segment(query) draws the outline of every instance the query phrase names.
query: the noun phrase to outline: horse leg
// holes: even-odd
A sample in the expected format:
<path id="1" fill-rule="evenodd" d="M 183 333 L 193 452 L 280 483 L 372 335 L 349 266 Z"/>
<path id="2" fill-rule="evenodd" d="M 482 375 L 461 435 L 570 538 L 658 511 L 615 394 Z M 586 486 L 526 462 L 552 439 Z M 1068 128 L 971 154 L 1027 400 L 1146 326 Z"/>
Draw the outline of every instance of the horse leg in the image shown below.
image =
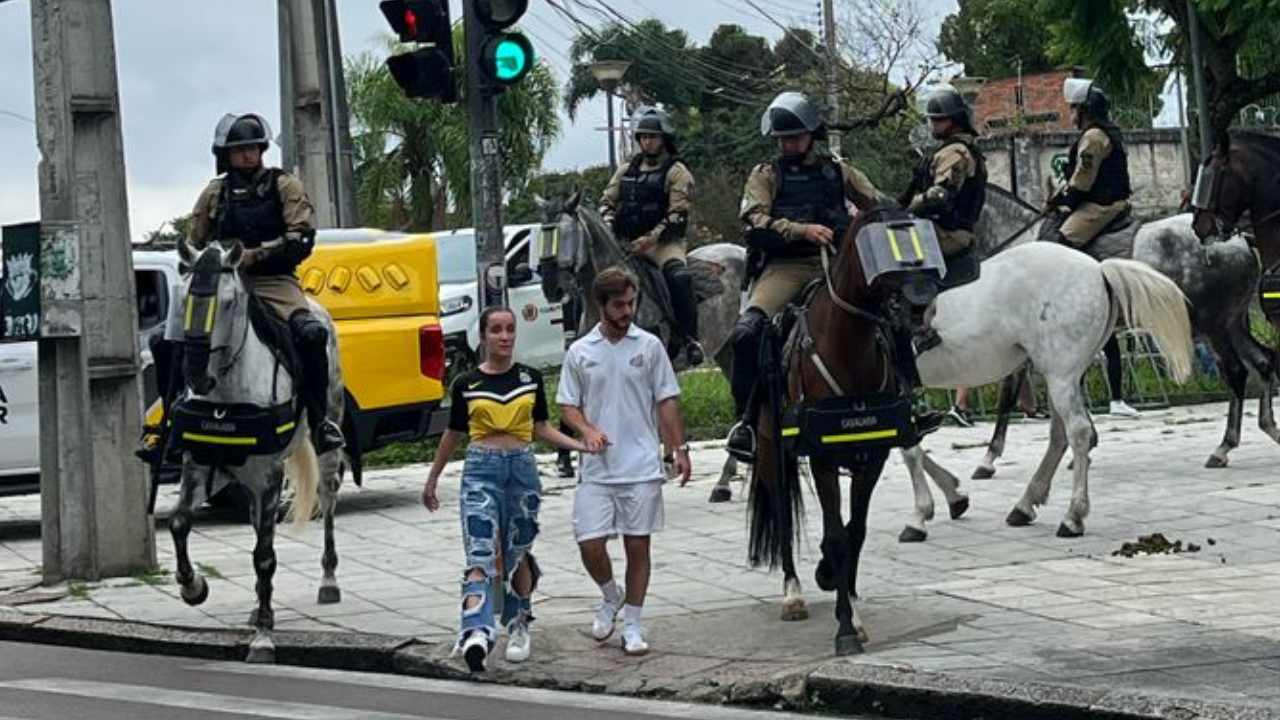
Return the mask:
<path id="1" fill-rule="evenodd" d="M 796 570 L 794 558 L 793 537 L 789 535 L 783 539 L 782 566 L 784 577 L 784 598 L 782 603 L 781 620 L 786 621 L 795 621 L 806 620 L 809 616 L 809 611 L 802 593 L 802 587 Z M 794 456 L 790 456 L 786 458 L 788 472 L 799 472 L 798 461 Z M 737 462 L 730 457 L 730 462 Z"/>
<path id="2" fill-rule="evenodd" d="M 711 491 L 708 502 L 713 503 L 729 502 L 732 498 L 732 492 L 730 488 L 730 482 L 737 474 L 737 460 L 733 456 L 726 453 L 726 460 L 722 468 L 722 471 L 717 482 Z"/>
<path id="3" fill-rule="evenodd" d="M 1248 371 L 1230 338 L 1216 333 L 1209 340 L 1219 361 L 1219 367 L 1231 393 L 1229 404 L 1226 430 L 1222 441 L 1205 462 L 1205 468 L 1225 468 L 1228 464 L 1228 453 L 1239 445 L 1241 431 L 1243 408 Z"/>
<path id="4" fill-rule="evenodd" d="M 273 578 L 277 565 L 274 543 L 276 517 L 284 474 L 282 464 L 276 459 L 265 476 L 265 483 L 253 496 L 253 525 L 256 535 L 256 543 L 253 553 L 254 565 L 257 581 L 255 586 L 257 606 L 252 617 L 256 631 L 251 641 L 246 663 L 275 663 L 273 634 L 274 616 L 271 604 L 273 589 Z"/>
<path id="5" fill-rule="evenodd" d="M 1084 522 L 1090 510 L 1088 490 L 1089 453 L 1094 443 L 1094 429 L 1086 408 L 1083 391 L 1078 384 L 1072 384 L 1070 394 L 1057 404 L 1064 422 L 1066 435 L 1074 458 L 1072 496 L 1065 516 L 1056 533 L 1060 538 L 1075 538 L 1084 534 Z"/>
<path id="6" fill-rule="evenodd" d="M 934 460 L 929 454 L 925 453 L 923 459 L 925 472 L 934 482 L 942 492 L 948 505 L 949 515 L 952 520 L 960 519 L 969 510 L 970 502 L 968 494 L 959 489 L 960 481 L 957 477 Z"/>
<path id="7" fill-rule="evenodd" d="M 1068 446 L 1062 408 L 1066 407 L 1066 398 L 1079 384 L 1066 380 L 1049 383 L 1052 412 L 1049 444 L 1043 457 L 1024 493 L 1006 518 L 1006 523 L 1011 526 L 1027 526 L 1036 518 L 1036 508 L 1047 500 L 1053 476 Z M 1082 392 L 1076 388 L 1075 392 Z"/>
<path id="8" fill-rule="evenodd" d="M 994 462 L 1002 456 L 1006 440 L 1010 416 L 1023 382 L 1030 382 L 1028 365 L 1006 377 L 1002 382 L 998 400 L 996 423 L 986 452 L 981 462 L 971 475 L 971 479 L 991 479 L 996 471 Z"/>
<path id="9" fill-rule="evenodd" d="M 934 501 L 925 478 L 924 463 L 925 454 L 919 442 L 912 447 L 902 449 L 901 454 L 910 476 L 914 498 L 914 508 L 908 521 L 898 538 L 901 543 L 926 541 L 928 535 L 926 523 L 934 518 Z"/>
<path id="10" fill-rule="evenodd" d="M 188 460 L 183 464 L 178 503 L 173 511 L 170 522 L 170 530 L 174 543 L 177 568 L 175 578 L 180 587 L 180 593 L 183 601 L 192 606 L 200 605 L 207 600 L 209 592 L 207 581 L 194 571 L 188 552 L 188 540 L 193 524 L 194 512 L 204 498 L 205 479 L 214 472 L 212 468 L 206 469 L 206 473 L 199 472 L 200 468 Z"/>
<path id="11" fill-rule="evenodd" d="M 1259 398 L 1259 428 L 1276 442 L 1280 442 L 1280 430 L 1277 426 L 1274 418 L 1272 399 L 1276 388 L 1277 378 L 1276 351 L 1258 342 L 1249 331 L 1246 324 L 1242 324 L 1232 336 L 1233 346 L 1245 362 L 1257 372 L 1262 380 L 1263 390 Z M 1278 321 L 1273 321 L 1274 328 Z"/>
<path id="12" fill-rule="evenodd" d="M 850 540 L 842 519 L 841 498 L 838 467 L 810 460 L 810 466 L 822 510 L 823 522 L 823 538 L 820 545 L 821 555 L 815 574 L 817 585 L 824 590 L 836 592 L 835 617 L 838 625 L 835 641 L 835 651 L 837 655 L 846 655 L 861 651 L 854 624 L 853 610 L 848 579 L 851 568 L 850 555 Z"/>
<path id="13" fill-rule="evenodd" d="M 854 637 L 844 639 L 842 653 L 841 638 L 837 638 L 837 654 L 862 653 L 864 643 L 869 642 L 869 635 L 857 611 L 857 580 L 861 554 L 867 534 L 867 519 L 872 495 L 883 469 L 886 452 L 880 459 L 851 471 L 850 508 L 850 519 L 845 527 L 850 552 L 847 580 L 849 593 L 851 597 L 851 620 L 855 633 Z"/>
<path id="14" fill-rule="evenodd" d="M 334 530 L 337 499 L 341 481 L 341 476 L 337 470 L 336 464 L 340 461 L 336 453 L 330 453 L 320 458 L 321 468 L 321 477 L 320 498 L 324 529 L 324 548 L 322 556 L 322 579 L 317 598 L 318 604 L 333 604 L 341 601 L 341 591 L 336 579 L 335 571 L 338 564 Z"/>

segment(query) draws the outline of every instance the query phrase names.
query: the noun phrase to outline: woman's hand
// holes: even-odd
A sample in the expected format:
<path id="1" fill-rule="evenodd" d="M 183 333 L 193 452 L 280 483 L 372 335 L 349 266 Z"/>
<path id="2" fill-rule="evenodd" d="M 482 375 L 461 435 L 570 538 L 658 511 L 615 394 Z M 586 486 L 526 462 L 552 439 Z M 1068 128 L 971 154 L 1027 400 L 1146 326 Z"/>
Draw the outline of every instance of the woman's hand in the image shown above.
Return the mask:
<path id="1" fill-rule="evenodd" d="M 438 477 L 429 477 L 426 482 L 422 491 L 421 498 L 423 504 L 430 512 L 434 512 L 441 506 L 437 495 Z"/>
<path id="2" fill-rule="evenodd" d="M 603 433 L 593 428 L 583 433 L 583 443 L 585 448 L 585 452 L 592 453 L 596 453 L 603 452 L 611 443 L 607 436 Z"/>

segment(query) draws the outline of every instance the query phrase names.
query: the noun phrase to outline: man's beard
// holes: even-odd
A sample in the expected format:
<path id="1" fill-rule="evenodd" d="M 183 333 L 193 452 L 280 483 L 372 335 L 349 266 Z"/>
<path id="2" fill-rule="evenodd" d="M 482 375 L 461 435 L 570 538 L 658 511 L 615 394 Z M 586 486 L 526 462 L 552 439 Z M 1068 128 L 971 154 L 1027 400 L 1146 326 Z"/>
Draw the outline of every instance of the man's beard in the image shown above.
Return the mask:
<path id="1" fill-rule="evenodd" d="M 632 323 L 632 316 L 630 314 L 620 317 L 613 317 L 606 315 L 603 319 L 608 326 L 619 334 L 625 334 L 629 329 Z"/>

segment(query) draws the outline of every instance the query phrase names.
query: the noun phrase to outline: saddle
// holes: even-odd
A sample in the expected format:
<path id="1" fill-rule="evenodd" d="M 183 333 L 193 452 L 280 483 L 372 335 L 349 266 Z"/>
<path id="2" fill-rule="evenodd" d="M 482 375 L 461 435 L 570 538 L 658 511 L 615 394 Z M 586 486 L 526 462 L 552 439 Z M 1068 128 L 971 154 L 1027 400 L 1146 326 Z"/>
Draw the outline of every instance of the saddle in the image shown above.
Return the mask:
<path id="1" fill-rule="evenodd" d="M 666 279 L 660 268 L 646 255 L 633 255 L 628 262 L 640 281 L 640 294 L 642 298 L 647 296 L 653 300 L 657 315 L 642 306 L 637 309 L 637 325 L 656 331 L 665 320 L 669 328 L 678 327 L 670 292 Z M 688 257 L 686 261 L 692 275 L 695 300 L 699 304 L 724 292 L 723 286 L 716 274 L 712 263 Z M 669 354 L 674 357 L 679 351 L 680 347 L 668 347 Z"/>
<path id="2" fill-rule="evenodd" d="M 295 379 L 300 378 L 302 366 L 292 336 L 288 323 L 280 319 L 274 311 L 263 301 L 254 295 L 249 295 L 248 314 L 251 326 L 262 342 L 268 346 L 276 360 Z"/>
<path id="3" fill-rule="evenodd" d="M 1136 235 L 1142 224 L 1127 210 L 1105 226 L 1096 237 L 1078 249 L 1098 261 L 1114 258 L 1131 259 L 1133 254 L 1133 246 Z M 1051 216 L 1042 224 L 1039 240 L 1053 239 L 1065 220 L 1065 216 Z"/>

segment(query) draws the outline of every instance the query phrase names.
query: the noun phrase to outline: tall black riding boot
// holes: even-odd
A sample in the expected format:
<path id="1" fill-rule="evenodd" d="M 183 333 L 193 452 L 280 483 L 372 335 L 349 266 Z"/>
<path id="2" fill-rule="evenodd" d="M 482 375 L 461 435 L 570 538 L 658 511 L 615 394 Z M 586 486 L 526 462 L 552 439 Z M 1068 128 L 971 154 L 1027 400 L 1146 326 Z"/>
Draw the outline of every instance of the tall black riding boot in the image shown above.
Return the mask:
<path id="1" fill-rule="evenodd" d="M 673 308 L 679 331 L 684 338 L 687 360 L 691 366 L 697 366 L 705 362 L 705 355 L 698 336 L 698 307 L 693 285 L 693 276 L 685 260 L 668 260 L 662 269 L 670 291 Z"/>
<path id="2" fill-rule="evenodd" d="M 730 377 L 730 384 L 738 420 L 731 430 L 727 442 L 727 451 L 739 460 L 748 463 L 754 462 L 756 446 L 754 428 L 756 417 L 753 405 L 756 399 L 756 388 L 759 378 L 759 363 L 760 343 L 767 321 L 765 313 L 757 308 L 748 308 L 741 316 L 730 339 L 734 353 Z"/>
<path id="3" fill-rule="evenodd" d="M 328 329 L 308 311 L 297 311 L 290 317 L 289 324 L 298 352 L 302 374 L 300 391 L 308 414 L 308 421 L 312 431 L 312 441 L 317 453 L 321 454 L 342 448 L 344 441 L 340 427 L 327 417 L 329 380 Z"/>

